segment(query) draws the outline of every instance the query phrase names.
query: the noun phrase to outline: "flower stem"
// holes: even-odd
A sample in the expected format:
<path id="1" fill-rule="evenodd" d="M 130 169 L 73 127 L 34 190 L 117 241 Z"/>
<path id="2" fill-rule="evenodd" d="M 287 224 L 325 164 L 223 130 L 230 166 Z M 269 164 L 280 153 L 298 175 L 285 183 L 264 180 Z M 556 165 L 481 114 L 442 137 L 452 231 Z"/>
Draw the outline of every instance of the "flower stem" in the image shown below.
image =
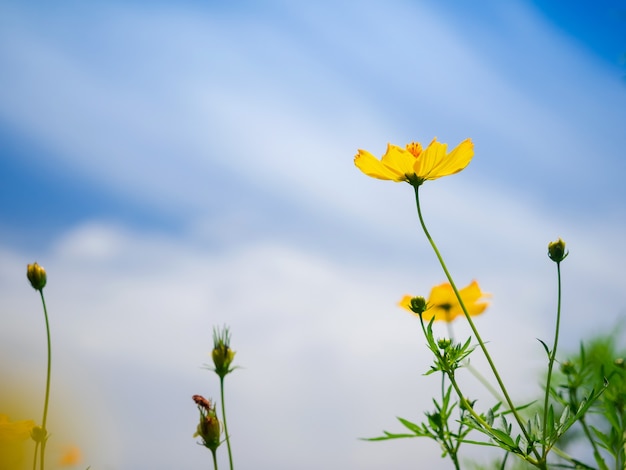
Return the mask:
<path id="1" fill-rule="evenodd" d="M 469 359 L 466 359 L 462 364 L 492 395 L 496 400 L 500 402 L 504 402 L 504 399 L 485 377 L 475 368 L 471 365 Z M 446 323 L 450 340 L 454 343 L 455 342 L 452 324 L 450 321 L 446 321 Z"/>
<path id="2" fill-rule="evenodd" d="M 223 423 L 225 436 L 228 452 L 229 462 L 230 466 L 230 470 L 233 470 L 233 464 L 231 448 L 230 443 L 230 437 L 228 432 L 226 416 L 225 410 L 224 389 L 224 376 L 220 376 L 220 391 L 221 397 L 222 419 Z"/>
<path id="3" fill-rule="evenodd" d="M 557 314 L 553 347 L 549 354 L 548 371 L 547 378 L 544 401 L 543 426 L 543 458 L 545 458 L 550 448 L 547 441 L 548 436 L 546 436 L 547 428 L 547 422 L 549 399 L 553 367 L 557 350 L 560 326 L 561 306 L 562 289 L 561 280 L 560 262 L 556 262 L 557 268 L 557 281 L 558 285 L 557 304 Z"/>
<path id="4" fill-rule="evenodd" d="M 37 459 L 39 447 L 39 442 L 36 442 L 35 445 L 34 455 L 33 464 L 33 470 L 36 470 Z"/>
<path id="5" fill-rule="evenodd" d="M 218 470 L 218 467 L 216 455 L 216 451 L 213 449 L 211 449 L 212 457 L 213 460 L 214 470 Z"/>
<path id="6" fill-rule="evenodd" d="M 469 314 L 461 296 L 434 241 L 430 235 L 427 229 L 422 215 L 419 197 L 419 186 L 414 186 L 417 211 L 421 226 L 430 244 L 434 251 L 445 274 L 455 294 L 473 333 L 491 369 L 509 408 L 513 414 L 528 443 L 532 442 L 520 416 L 515 407 L 488 351 L 476 327 Z M 539 460 L 539 454 L 533 446 L 533 452 Z"/>
<path id="7" fill-rule="evenodd" d="M 47 342 L 47 355 L 48 359 L 47 364 L 47 370 L 46 387 L 43 413 L 42 426 L 43 436 L 41 444 L 40 469 L 44 470 L 45 454 L 45 450 L 48 436 L 46 426 L 49 401 L 51 370 L 51 339 L 48 315 L 43 290 L 39 288 L 39 292 L 41 297 L 44 313 L 46 326 Z"/>
<path id="8" fill-rule="evenodd" d="M 475 412 L 462 393 L 454 376 L 454 372 L 448 369 L 444 369 L 445 374 L 449 379 L 453 387 L 459 398 L 462 408 L 466 409 L 475 420 L 483 426 L 483 428 L 489 431 L 493 428 L 479 415 Z M 419 317 L 423 333 L 428 341 L 429 334 L 421 314 Z M 430 350 L 435 354 L 439 364 L 444 364 L 445 362 L 442 357 L 440 352 L 435 349 Z M 442 395 L 443 393 L 443 383 L 442 385 Z"/>

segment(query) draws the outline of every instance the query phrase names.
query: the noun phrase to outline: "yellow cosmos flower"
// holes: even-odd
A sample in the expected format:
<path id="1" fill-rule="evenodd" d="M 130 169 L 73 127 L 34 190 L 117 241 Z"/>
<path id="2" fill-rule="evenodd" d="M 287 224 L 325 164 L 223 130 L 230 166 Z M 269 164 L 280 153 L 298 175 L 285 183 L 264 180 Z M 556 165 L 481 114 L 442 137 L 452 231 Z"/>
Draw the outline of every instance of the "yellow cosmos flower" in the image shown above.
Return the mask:
<path id="1" fill-rule="evenodd" d="M 459 317 L 464 317 L 463 311 L 451 285 L 448 283 L 444 283 L 432 288 L 427 304 L 427 308 L 421 316 L 425 321 L 429 321 L 434 317 L 436 321 L 443 321 L 450 322 Z M 483 293 L 476 281 L 472 281 L 469 285 L 458 291 L 470 316 L 480 315 L 487 308 L 488 303 L 481 300 L 485 297 L 490 297 L 490 294 Z M 398 305 L 412 312 L 411 307 L 410 309 L 412 296 L 407 295 L 402 298 Z"/>
<path id="2" fill-rule="evenodd" d="M 380 160 L 367 151 L 359 149 L 354 161 L 356 166 L 365 174 L 374 178 L 399 182 L 405 181 L 416 187 L 421 185 L 425 180 L 432 180 L 457 173 L 464 169 L 470 162 L 474 155 L 472 140 L 466 139 L 449 153 L 447 153 L 447 144 L 437 142 L 436 137 L 424 150 L 420 143 L 415 142 L 408 144 L 405 149 L 395 145 L 388 144 L 387 150 Z"/>
<path id="3" fill-rule="evenodd" d="M 30 420 L 26 420 L 10 422 L 8 416 L 4 414 L 0 414 L 0 468 L 9 470 L 20 469 L 23 460 L 24 454 L 23 444 L 30 436 L 31 431 L 35 425 L 34 421 Z"/>
<path id="4" fill-rule="evenodd" d="M 8 416 L 4 414 L 0 414 L 0 441 L 17 440 L 25 440 L 29 438 L 31 431 L 35 425 L 34 421 L 30 420 L 26 420 L 10 422 Z"/>

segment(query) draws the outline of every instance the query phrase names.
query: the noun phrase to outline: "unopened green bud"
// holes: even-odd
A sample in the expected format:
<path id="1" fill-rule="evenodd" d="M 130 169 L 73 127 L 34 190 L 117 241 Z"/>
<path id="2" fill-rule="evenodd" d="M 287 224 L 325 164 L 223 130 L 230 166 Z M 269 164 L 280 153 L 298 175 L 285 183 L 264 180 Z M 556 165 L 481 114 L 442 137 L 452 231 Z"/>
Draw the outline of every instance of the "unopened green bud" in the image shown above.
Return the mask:
<path id="1" fill-rule="evenodd" d="M 446 338 L 443 338 L 438 340 L 438 346 L 441 350 L 445 350 L 449 348 L 451 344 L 451 340 Z"/>
<path id="2" fill-rule="evenodd" d="M 222 372 L 225 376 L 226 373 L 230 372 L 229 367 L 233 360 L 236 352 L 231 349 L 228 346 L 222 345 L 213 349 L 212 354 L 212 359 L 219 376 Z"/>
<path id="3" fill-rule="evenodd" d="M 47 434 L 47 432 L 43 427 L 39 426 L 34 426 L 31 431 L 31 437 L 35 442 L 40 443 L 44 442 L 46 438 Z"/>
<path id="4" fill-rule="evenodd" d="M 213 333 L 214 341 L 214 348 L 211 354 L 217 375 L 222 378 L 233 370 L 230 366 L 235 356 L 236 352 L 231 349 L 229 345 L 230 341 L 230 334 L 228 328 L 224 327 L 223 329 L 215 328 Z"/>
<path id="5" fill-rule="evenodd" d="M 221 429 L 220 423 L 218 419 L 215 415 L 209 414 L 202 417 L 197 427 L 196 436 L 202 437 L 203 445 L 213 451 L 217 449 L 221 443 L 220 439 Z"/>
<path id="6" fill-rule="evenodd" d="M 419 315 L 423 314 L 427 309 L 427 302 L 425 298 L 421 296 L 417 296 L 419 297 L 415 297 L 411 298 L 409 307 L 411 311 Z"/>
<path id="7" fill-rule="evenodd" d="M 569 252 L 566 252 L 565 247 L 565 242 L 560 238 L 556 241 L 550 242 L 548 246 L 548 255 L 554 262 L 559 263 L 563 260 L 568 256 Z"/>
<path id="8" fill-rule="evenodd" d="M 44 268 L 40 266 L 36 262 L 32 264 L 28 264 L 27 269 L 27 277 L 30 282 L 32 287 L 37 290 L 41 291 L 45 286 L 47 281 L 47 277 L 46 272 Z"/>
<path id="9" fill-rule="evenodd" d="M 561 364 L 560 368 L 562 373 L 566 375 L 570 375 L 574 373 L 575 373 L 575 367 L 573 363 L 569 361 L 565 361 Z"/>
<path id="10" fill-rule="evenodd" d="M 623 358 L 618 358 L 614 360 L 614 365 L 622 369 L 626 368 L 625 367 L 625 362 Z"/>

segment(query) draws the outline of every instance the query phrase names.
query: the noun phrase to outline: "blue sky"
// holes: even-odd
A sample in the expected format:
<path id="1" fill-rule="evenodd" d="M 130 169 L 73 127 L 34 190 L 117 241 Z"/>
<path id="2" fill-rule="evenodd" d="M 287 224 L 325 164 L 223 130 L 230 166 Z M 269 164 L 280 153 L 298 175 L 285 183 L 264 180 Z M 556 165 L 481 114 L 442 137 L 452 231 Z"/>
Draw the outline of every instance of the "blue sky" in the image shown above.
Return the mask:
<path id="1" fill-rule="evenodd" d="M 621 55 L 626 49 L 624 2 L 569 2 L 566 11 L 556 2 L 320 2 L 305 5 L 279 0 L 262 2 L 104 2 L 76 3 L 3 2 L 0 6 L 0 283 L 2 372 L 36 384 L 44 353 L 37 300 L 22 276 L 27 263 L 37 260 L 49 270 L 48 296 L 55 339 L 58 408 L 73 402 L 79 410 L 75 425 L 60 438 L 77 441 L 93 468 L 192 468 L 206 463 L 207 455 L 190 439 L 197 413 L 189 396 L 198 393 L 217 398 L 215 381 L 200 368 L 211 348 L 211 325 L 230 324 L 240 369 L 230 380 L 233 443 L 241 468 L 413 468 L 418 457 L 446 469 L 432 442 L 364 443 L 356 438 L 394 429 L 396 415 L 419 420 L 437 386 L 421 375 L 429 365 L 416 322 L 394 305 L 404 293 L 425 294 L 444 278 L 418 229 L 410 186 L 370 180 L 353 167 L 353 157 L 359 147 L 380 155 L 388 143 L 428 142 L 435 136 L 452 146 L 471 136 L 477 156 L 461 174 L 424 185 L 423 202 L 426 219 L 460 285 L 477 278 L 494 302 L 479 323 L 501 362 L 516 365 L 508 374 L 522 400 L 535 393 L 542 352 L 534 338 L 549 338 L 554 309 L 553 270 L 545 256 L 546 243 L 562 235 L 572 250 L 566 268 L 564 347 L 575 347 L 581 336 L 611 329 L 626 312 L 626 296 L 620 268 L 626 260 L 624 200 L 626 89 Z M 101 424 L 97 443 L 84 434 L 94 420 Z M 85 394 L 97 398 L 98 408 L 84 403 Z M 459 335 L 468 333 L 457 321 Z"/>

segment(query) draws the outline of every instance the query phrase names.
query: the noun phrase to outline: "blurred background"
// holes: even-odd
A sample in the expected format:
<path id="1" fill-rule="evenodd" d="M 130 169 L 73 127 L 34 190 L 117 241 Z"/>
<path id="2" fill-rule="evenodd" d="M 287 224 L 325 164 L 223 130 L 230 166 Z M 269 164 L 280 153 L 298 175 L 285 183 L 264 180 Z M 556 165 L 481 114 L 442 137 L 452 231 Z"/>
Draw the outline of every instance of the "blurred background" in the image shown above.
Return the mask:
<path id="1" fill-rule="evenodd" d="M 469 136 L 475 143 L 475 158 L 463 173 L 425 184 L 421 193 L 424 217 L 460 287 L 475 279 L 493 296 L 490 308 L 476 321 L 517 401 L 538 395 L 545 353 L 536 338 L 551 341 L 556 303 L 555 266 L 547 257 L 547 243 L 562 236 L 572 253 L 563 265 L 564 296 L 561 352 L 576 350 L 581 339 L 618 328 L 626 312 L 625 264 L 626 82 L 626 4 L 622 1 L 345 1 L 142 1 L 42 2 L 0 2 L 0 393 L 25 398 L 12 419 L 40 419 L 45 378 L 45 331 L 39 298 L 26 279 L 26 264 L 38 261 L 49 273 L 45 291 L 52 329 L 53 367 L 49 447 L 79 446 L 85 466 L 100 470 L 208 468 L 211 454 L 192 439 L 198 416 L 192 394 L 219 399 L 218 377 L 206 370 L 214 325 L 230 325 L 238 370 L 226 378 L 227 408 L 236 467 L 275 470 L 449 468 L 434 442 L 423 440 L 370 443 L 358 439 L 402 430 L 396 415 L 420 423 L 440 385 L 438 378 L 422 376 L 431 363 L 416 319 L 395 305 L 404 294 L 425 295 L 445 278 L 418 225 L 411 186 L 370 179 L 352 165 L 359 147 L 381 156 L 388 143 L 429 142 L 434 136 L 453 147 Z M 490 398 L 468 374 L 461 377 L 480 408 L 490 406 Z M 478 448 L 461 454 L 488 463 L 495 455 Z M 462 319 L 453 326 L 460 339 L 470 334 Z M 472 362 L 479 369 L 485 366 L 477 353 Z"/>

